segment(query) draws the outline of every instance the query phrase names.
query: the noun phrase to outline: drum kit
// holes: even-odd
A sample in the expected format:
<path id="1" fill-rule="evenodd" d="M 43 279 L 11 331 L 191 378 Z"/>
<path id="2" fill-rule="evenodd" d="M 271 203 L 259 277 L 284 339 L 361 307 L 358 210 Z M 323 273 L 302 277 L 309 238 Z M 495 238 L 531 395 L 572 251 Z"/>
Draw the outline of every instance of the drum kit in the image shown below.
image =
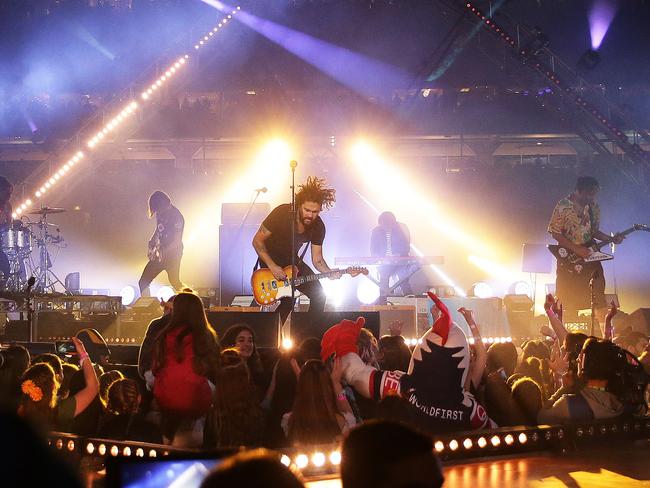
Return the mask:
<path id="1" fill-rule="evenodd" d="M 29 278 L 34 276 L 35 280 L 32 290 L 39 293 L 45 293 L 56 292 L 55 287 L 58 283 L 65 289 L 64 285 L 52 270 L 52 262 L 50 249 L 65 247 L 65 241 L 61 235 L 57 224 L 48 222 L 48 216 L 64 212 L 65 209 L 57 207 L 44 207 L 27 214 L 41 216 L 37 221 L 31 221 L 26 214 L 21 220 L 15 220 L 9 225 L 0 228 L 0 271 L 2 277 L 0 281 L 0 290 L 7 292 L 21 292 L 27 288 Z"/>

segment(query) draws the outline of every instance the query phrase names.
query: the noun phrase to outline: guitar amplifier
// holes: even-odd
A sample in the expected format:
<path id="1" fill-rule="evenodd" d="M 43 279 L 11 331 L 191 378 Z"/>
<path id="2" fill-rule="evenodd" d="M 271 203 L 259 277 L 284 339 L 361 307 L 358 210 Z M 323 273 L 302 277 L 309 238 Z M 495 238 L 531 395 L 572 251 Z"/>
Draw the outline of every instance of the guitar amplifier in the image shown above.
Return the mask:
<path id="1" fill-rule="evenodd" d="M 506 311 L 500 298 L 482 298 L 453 296 L 440 299 L 448 307 L 453 321 L 471 338 L 471 332 L 464 319 L 457 309 L 463 307 L 474 311 L 474 316 L 482 336 L 500 337 L 512 335 L 509 332 Z M 417 320 L 417 338 L 422 335 L 433 325 L 430 310 L 432 302 L 428 297 L 388 297 L 389 302 L 395 305 L 411 305 L 415 307 Z"/>
<path id="2" fill-rule="evenodd" d="M 395 321 L 400 321 L 403 323 L 402 330 L 402 336 L 409 339 L 419 337 L 417 325 L 417 316 L 415 306 L 411 305 L 367 305 L 359 307 L 362 311 L 375 312 L 379 312 L 380 322 L 380 337 L 384 335 L 390 335 L 389 327 Z"/>
<path id="3" fill-rule="evenodd" d="M 259 226 L 270 212 L 271 210 L 269 203 L 256 203 L 251 206 L 249 203 L 223 203 L 221 207 L 221 225 L 233 225 L 240 226 L 244 222 L 244 218 L 246 218 L 245 225 L 252 225 Z"/>
<path id="4" fill-rule="evenodd" d="M 336 324 L 344 319 L 348 319 L 354 321 L 360 316 L 364 317 L 366 321 L 364 327 L 370 330 L 376 338 L 380 338 L 380 313 L 375 311 L 339 311 L 337 312 L 326 312 L 315 314 L 308 312 L 293 312 L 290 316 L 290 325 L 285 331 L 285 338 L 288 330 L 290 336 L 296 346 L 305 339 L 311 337 L 315 337 L 321 339 L 323 335 L 331 326 Z"/>

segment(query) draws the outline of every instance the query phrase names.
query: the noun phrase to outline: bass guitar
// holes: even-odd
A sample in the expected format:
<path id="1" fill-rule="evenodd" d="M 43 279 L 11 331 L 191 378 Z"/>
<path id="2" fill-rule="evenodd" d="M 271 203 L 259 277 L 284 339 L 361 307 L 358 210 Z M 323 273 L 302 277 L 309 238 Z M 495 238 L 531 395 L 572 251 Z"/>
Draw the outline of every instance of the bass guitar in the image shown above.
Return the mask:
<path id="1" fill-rule="evenodd" d="M 601 249 L 611 242 L 604 241 L 597 243 L 593 243 L 588 246 L 593 252 L 585 258 L 582 258 L 569 249 L 559 245 L 547 245 L 548 249 L 555 257 L 559 266 L 566 267 L 569 272 L 578 274 L 582 273 L 583 269 L 587 263 L 599 262 L 614 259 L 613 255 L 602 252 Z M 615 235 L 624 237 L 636 231 L 643 231 L 650 232 L 650 226 L 643 224 L 634 224 L 633 226 Z"/>
<path id="2" fill-rule="evenodd" d="M 344 270 L 333 270 L 325 273 L 308 275 L 298 277 L 298 271 L 296 267 L 286 266 L 283 270 L 287 278 L 284 280 L 277 280 L 269 269 L 265 268 L 261 268 L 255 271 L 251 278 L 251 285 L 255 301 L 260 305 L 265 306 L 271 305 L 282 298 L 292 296 L 292 290 L 291 281 L 296 287 L 306 283 L 332 277 L 339 273 L 355 275 L 361 274 L 368 275 L 368 269 L 361 267 L 349 267 Z"/>

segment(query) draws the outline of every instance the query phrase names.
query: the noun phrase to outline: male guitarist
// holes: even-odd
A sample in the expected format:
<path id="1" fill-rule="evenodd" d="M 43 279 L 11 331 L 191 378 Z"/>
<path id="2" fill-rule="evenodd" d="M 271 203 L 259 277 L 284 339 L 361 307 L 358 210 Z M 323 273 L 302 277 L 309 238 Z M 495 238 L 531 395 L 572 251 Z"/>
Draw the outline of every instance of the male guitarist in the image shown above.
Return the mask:
<path id="1" fill-rule="evenodd" d="M 559 245 L 573 252 L 580 258 L 587 258 L 592 252 L 589 246 L 595 243 L 594 239 L 620 244 L 624 237 L 620 235 L 610 236 L 599 229 L 600 219 L 600 210 L 595 198 L 600 188 L 598 181 L 591 176 L 582 176 L 577 179 L 575 191 L 570 195 L 560 200 L 555 207 L 548 228 L 549 232 Z M 607 312 L 607 305 L 605 301 L 605 280 L 601 262 L 585 262 L 580 273 L 576 272 L 575 267 L 558 261 L 556 283 L 556 293 L 566 310 L 574 313 L 581 309 L 590 308 L 593 292 L 593 304 L 601 325 Z"/>
<path id="2" fill-rule="evenodd" d="M 299 185 L 299 189 L 295 196 L 296 208 L 295 233 L 295 262 L 298 269 L 298 277 L 315 273 L 298 255 L 301 246 L 311 243 L 311 259 L 314 266 L 321 273 L 332 271 L 323 257 L 323 244 L 326 232 L 325 225 L 319 215 L 323 209 L 330 209 L 335 201 L 335 190 L 326 187 L 324 179 L 316 177 L 309 177 L 304 185 Z M 259 257 L 259 266 L 268 268 L 276 279 L 285 281 L 286 277 L 283 267 L 291 265 L 291 204 L 282 204 L 272 210 L 263 222 L 253 239 L 252 244 Z M 320 312 L 324 310 L 326 298 L 322 285 L 317 280 L 305 283 L 296 288 L 301 292 L 310 298 L 310 312 Z M 282 298 L 278 310 L 283 324 L 293 307 L 292 297 L 286 297 Z M 335 274 L 332 279 L 339 279 L 342 274 Z"/>
<path id="3" fill-rule="evenodd" d="M 149 217 L 151 218 L 155 215 L 157 223 L 155 231 L 149 242 L 148 256 L 149 260 L 142 273 L 139 283 L 140 292 L 142 296 L 149 296 L 149 285 L 163 270 L 167 272 L 169 281 L 175 290 L 180 290 L 184 287 L 179 276 L 180 267 L 183 251 L 182 237 L 184 226 L 184 219 L 180 211 L 172 204 L 169 196 L 161 191 L 155 191 L 149 198 Z"/>

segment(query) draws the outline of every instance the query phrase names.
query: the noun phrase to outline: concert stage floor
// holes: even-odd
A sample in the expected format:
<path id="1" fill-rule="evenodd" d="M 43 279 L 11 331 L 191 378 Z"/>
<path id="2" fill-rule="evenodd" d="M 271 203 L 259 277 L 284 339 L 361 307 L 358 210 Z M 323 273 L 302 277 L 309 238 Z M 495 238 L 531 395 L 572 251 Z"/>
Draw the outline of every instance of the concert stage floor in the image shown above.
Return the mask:
<path id="1" fill-rule="evenodd" d="M 590 448 L 568 453 L 543 453 L 526 456 L 492 458 L 488 460 L 480 460 L 458 463 L 446 464 L 444 468 L 445 478 L 444 488 L 470 487 L 475 488 L 491 487 L 510 488 L 538 487 L 625 488 L 631 487 L 650 486 L 650 465 L 648 461 L 650 454 L 650 441 L 637 441 L 624 446 Z M 311 482 L 307 485 L 312 488 L 336 488 L 341 487 L 340 479 L 331 479 Z"/>

